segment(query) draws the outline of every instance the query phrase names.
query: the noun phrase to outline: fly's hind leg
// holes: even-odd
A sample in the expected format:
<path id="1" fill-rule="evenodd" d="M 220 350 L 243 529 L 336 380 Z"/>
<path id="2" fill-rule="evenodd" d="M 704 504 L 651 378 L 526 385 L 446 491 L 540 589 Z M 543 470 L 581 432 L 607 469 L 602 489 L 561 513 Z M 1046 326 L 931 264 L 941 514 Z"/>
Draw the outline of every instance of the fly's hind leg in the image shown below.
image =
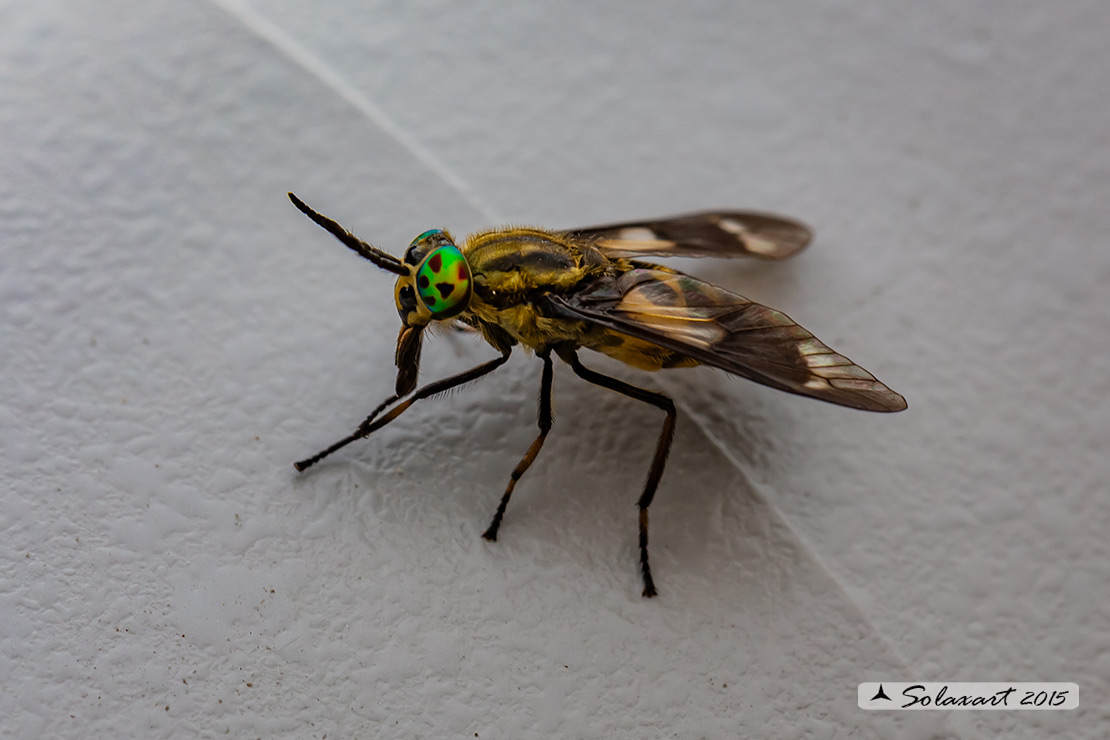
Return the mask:
<path id="1" fill-rule="evenodd" d="M 551 396 L 553 377 L 552 362 L 549 349 L 543 349 L 538 355 L 544 364 L 541 383 L 538 417 L 539 434 L 511 474 L 510 481 L 497 509 L 490 525 L 483 535 L 486 540 L 496 541 L 499 528 L 508 503 L 516 484 L 536 458 L 553 423 Z"/>
<path id="2" fill-rule="evenodd" d="M 587 381 L 660 408 L 667 413 L 660 435 L 655 453 L 642 494 L 638 502 L 639 512 L 639 539 L 640 561 L 644 586 L 642 596 L 651 597 L 657 594 L 649 566 L 647 549 L 648 539 L 648 510 L 662 475 L 673 438 L 676 420 L 676 411 L 673 401 L 665 395 L 645 390 L 585 368 L 578 359 L 575 347 L 558 347 L 559 357 L 569 364 L 577 375 Z"/>

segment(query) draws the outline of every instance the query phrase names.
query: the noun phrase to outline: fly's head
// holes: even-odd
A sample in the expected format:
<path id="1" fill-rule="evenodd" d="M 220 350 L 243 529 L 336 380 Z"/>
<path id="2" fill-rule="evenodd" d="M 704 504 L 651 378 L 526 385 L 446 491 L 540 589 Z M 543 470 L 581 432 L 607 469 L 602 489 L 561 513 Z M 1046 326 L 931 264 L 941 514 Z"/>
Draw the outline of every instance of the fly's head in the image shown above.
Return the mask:
<path id="1" fill-rule="evenodd" d="M 395 303 L 403 325 L 398 337 L 395 359 L 398 370 L 396 392 L 401 396 L 415 389 L 421 345 L 421 332 L 430 322 L 453 318 L 468 309 L 473 291 L 471 270 L 463 254 L 446 231 L 435 229 L 424 232 L 414 239 L 406 251 L 403 262 L 408 274 L 401 274 L 395 284 Z"/>
<path id="2" fill-rule="evenodd" d="M 473 290 L 471 270 L 464 255 L 454 243 L 448 232 L 434 228 L 421 234 L 408 247 L 403 260 L 410 274 L 399 277 L 395 286 L 395 302 L 403 324 L 410 327 L 423 327 L 433 321 L 453 318 L 468 309 Z"/>
<path id="3" fill-rule="evenodd" d="M 446 231 L 435 229 L 423 233 L 413 240 L 403 258 L 399 259 L 359 239 L 336 222 L 310 208 L 293 193 L 288 193 L 290 200 L 300 211 L 351 249 L 377 266 L 398 276 L 395 288 L 395 300 L 402 322 L 395 358 L 398 369 L 396 392 L 399 396 L 412 392 L 417 382 L 422 331 L 430 322 L 456 317 L 469 307 L 472 294 L 472 274 L 466 259 Z"/>

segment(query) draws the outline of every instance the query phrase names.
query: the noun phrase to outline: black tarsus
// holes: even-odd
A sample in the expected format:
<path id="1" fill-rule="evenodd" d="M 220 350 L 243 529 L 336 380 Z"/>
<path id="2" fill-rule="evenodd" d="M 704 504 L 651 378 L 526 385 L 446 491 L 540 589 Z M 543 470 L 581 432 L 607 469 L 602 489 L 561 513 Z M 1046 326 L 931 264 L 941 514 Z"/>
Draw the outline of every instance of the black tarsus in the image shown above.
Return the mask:
<path id="1" fill-rule="evenodd" d="M 483 534 L 484 539 L 496 541 L 499 528 L 508 503 L 517 482 L 529 468 L 537 456 L 553 424 L 553 419 L 551 398 L 553 378 L 553 370 L 549 347 L 545 348 L 536 354 L 544 362 L 539 399 L 538 424 L 540 432 L 511 474 L 509 482 L 489 527 Z"/>
<path id="2" fill-rule="evenodd" d="M 313 456 L 293 464 L 298 471 L 302 471 L 355 440 L 366 437 L 392 421 L 403 413 L 415 402 L 443 392 L 486 375 L 505 363 L 510 356 L 511 350 L 503 352 L 502 356 L 460 373 L 429 384 L 419 389 L 404 402 L 396 406 L 380 419 L 374 419 L 386 406 L 400 398 L 396 394 L 382 402 L 360 426 L 354 433 Z"/>
<path id="3" fill-rule="evenodd" d="M 673 401 L 665 395 L 645 390 L 591 370 L 582 365 L 573 346 L 566 345 L 556 348 L 560 358 L 567 362 L 578 376 L 587 381 L 660 408 L 666 412 L 667 416 L 662 428 L 646 483 L 638 503 L 639 511 L 639 538 L 640 560 L 644 585 L 643 596 L 650 597 L 657 595 L 650 569 L 647 550 L 648 538 L 648 510 L 662 475 L 673 438 L 677 414 Z"/>

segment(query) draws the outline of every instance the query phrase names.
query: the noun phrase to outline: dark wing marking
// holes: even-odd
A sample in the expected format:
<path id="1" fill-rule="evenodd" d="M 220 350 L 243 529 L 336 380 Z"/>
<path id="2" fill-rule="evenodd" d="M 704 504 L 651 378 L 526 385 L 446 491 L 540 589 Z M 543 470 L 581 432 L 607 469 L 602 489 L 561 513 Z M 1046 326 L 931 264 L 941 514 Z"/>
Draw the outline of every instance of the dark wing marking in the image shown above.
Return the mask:
<path id="1" fill-rule="evenodd" d="M 540 303 L 543 310 L 553 317 L 584 321 L 651 342 L 699 361 L 774 388 L 862 410 L 893 412 L 906 409 L 906 400 L 852 361 L 830 349 L 785 314 L 686 275 L 645 268 L 599 279 L 591 289 L 575 295 L 546 294 Z"/>
<path id="2" fill-rule="evenodd" d="M 747 256 L 777 260 L 791 257 L 810 243 L 813 233 L 807 226 L 791 219 L 771 214 L 742 211 L 720 211 L 695 213 L 648 221 L 622 223 L 582 228 L 569 232 L 572 237 L 595 239 L 597 247 L 611 257 L 632 257 L 637 256 L 726 257 Z"/>

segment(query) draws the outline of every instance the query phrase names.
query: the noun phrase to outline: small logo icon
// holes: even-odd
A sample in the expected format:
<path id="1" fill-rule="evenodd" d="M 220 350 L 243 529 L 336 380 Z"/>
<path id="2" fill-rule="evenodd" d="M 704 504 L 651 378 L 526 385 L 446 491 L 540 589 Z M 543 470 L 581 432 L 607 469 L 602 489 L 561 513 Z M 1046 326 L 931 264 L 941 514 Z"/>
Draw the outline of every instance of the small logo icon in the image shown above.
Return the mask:
<path id="1" fill-rule="evenodd" d="M 883 688 L 883 685 L 880 683 L 877 693 L 871 698 L 871 701 L 882 699 L 888 701 L 892 701 L 889 696 L 887 696 Z"/>

